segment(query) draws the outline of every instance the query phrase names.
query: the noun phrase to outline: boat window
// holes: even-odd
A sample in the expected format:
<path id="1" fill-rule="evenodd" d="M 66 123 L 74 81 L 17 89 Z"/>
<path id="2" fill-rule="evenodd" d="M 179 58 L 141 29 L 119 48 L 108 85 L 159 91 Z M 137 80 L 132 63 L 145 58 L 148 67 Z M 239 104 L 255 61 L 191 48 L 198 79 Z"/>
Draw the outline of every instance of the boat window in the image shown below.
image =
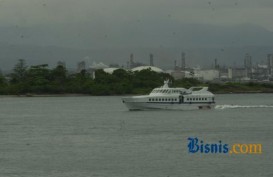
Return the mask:
<path id="1" fill-rule="evenodd" d="M 151 99 L 148 100 L 151 101 Z"/>
<path id="2" fill-rule="evenodd" d="M 159 100 L 157 99 L 156 97 L 155 101 Z"/>

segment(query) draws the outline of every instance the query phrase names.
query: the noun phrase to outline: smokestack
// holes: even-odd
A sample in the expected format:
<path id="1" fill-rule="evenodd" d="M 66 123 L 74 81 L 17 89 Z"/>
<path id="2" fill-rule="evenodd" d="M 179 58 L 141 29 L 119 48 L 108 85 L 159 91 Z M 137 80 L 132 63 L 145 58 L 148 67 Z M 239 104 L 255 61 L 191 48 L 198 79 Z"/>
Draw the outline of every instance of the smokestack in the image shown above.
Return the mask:
<path id="1" fill-rule="evenodd" d="M 154 66 L 153 58 L 153 54 L 150 54 L 150 66 Z"/>
<path id="2" fill-rule="evenodd" d="M 181 69 L 184 70 L 185 70 L 186 66 L 185 59 L 185 54 L 186 53 L 182 52 L 181 59 Z"/>
<path id="3" fill-rule="evenodd" d="M 178 61 L 174 60 L 174 70 L 178 69 L 177 68 L 177 62 Z"/>
<path id="4" fill-rule="evenodd" d="M 79 73 L 84 70 L 86 70 L 86 65 L 85 61 L 82 61 L 78 63 L 77 66 L 77 72 Z"/>
<path id="5" fill-rule="evenodd" d="M 252 78 L 252 57 L 247 53 L 245 57 L 244 63 L 247 75 L 247 77 Z"/>
<path id="6" fill-rule="evenodd" d="M 219 59 L 215 58 L 214 63 L 214 68 L 217 69 L 218 69 L 218 60 Z"/>
<path id="7" fill-rule="evenodd" d="M 134 68 L 133 67 L 134 61 L 134 56 L 132 52 L 130 55 L 130 69 Z"/>
<path id="8" fill-rule="evenodd" d="M 272 76 L 273 72 L 273 54 L 270 54 L 269 60 L 271 60 L 270 65 L 270 73 Z"/>
<path id="9" fill-rule="evenodd" d="M 271 62 L 271 58 L 272 54 L 268 54 L 267 56 L 268 64 L 268 74 L 271 75 L 271 70 L 273 63 L 272 64 L 273 60 Z"/>

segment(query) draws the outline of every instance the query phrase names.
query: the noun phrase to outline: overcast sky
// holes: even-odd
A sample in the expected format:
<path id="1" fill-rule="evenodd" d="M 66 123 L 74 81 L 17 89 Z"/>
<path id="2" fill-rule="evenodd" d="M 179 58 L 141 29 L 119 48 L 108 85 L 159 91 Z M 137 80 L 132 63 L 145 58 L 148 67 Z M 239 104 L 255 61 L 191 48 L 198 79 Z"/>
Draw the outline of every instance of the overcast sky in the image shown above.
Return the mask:
<path id="1" fill-rule="evenodd" d="M 197 44 L 206 45 L 213 44 L 222 48 L 229 46 L 260 45 L 272 46 L 273 30 L 273 0 L 0 0 L 0 45 L 4 44 L 25 46 L 28 45 L 69 47 L 83 49 L 124 48 L 128 47 L 137 48 L 145 47 L 156 48 L 169 47 L 186 48 L 191 45 L 193 46 Z M 7 54 L 0 54 L 0 57 L 5 58 L 13 51 L 6 51 Z M 247 28 L 240 28 L 240 25 L 247 25 Z M 24 55 L 30 59 L 35 57 L 29 55 Z M 261 51 L 261 56 L 266 55 Z M 256 37 L 256 31 L 260 32 Z M 98 58 L 104 58 L 98 54 Z M 16 57 L 10 55 L 11 59 Z M 208 58 L 212 55 L 208 53 Z M 116 57 L 120 57 L 117 53 Z"/>
<path id="2" fill-rule="evenodd" d="M 165 20 L 169 18 L 178 22 L 193 23 L 200 23 L 222 25 L 232 25 L 244 23 L 259 25 L 269 30 L 273 31 L 273 25 L 272 21 L 273 13 L 273 0 L 0 0 L 0 25 L 20 25 L 27 26 L 44 24 L 49 25 L 63 23 L 78 23 L 82 22 L 87 23 L 96 23 L 99 21 L 106 24 L 113 22 L 126 22 L 134 20 L 144 21 L 159 20 Z"/>

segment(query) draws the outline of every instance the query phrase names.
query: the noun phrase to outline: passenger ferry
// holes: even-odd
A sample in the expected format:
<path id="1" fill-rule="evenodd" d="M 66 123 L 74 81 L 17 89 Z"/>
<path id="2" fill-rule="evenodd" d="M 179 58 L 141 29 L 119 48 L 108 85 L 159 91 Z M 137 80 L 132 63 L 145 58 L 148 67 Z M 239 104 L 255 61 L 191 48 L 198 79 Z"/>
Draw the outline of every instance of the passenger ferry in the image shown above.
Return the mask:
<path id="1" fill-rule="evenodd" d="M 208 109 L 214 108 L 215 104 L 215 95 L 208 91 L 208 87 L 192 87 L 188 89 L 182 88 L 169 88 L 168 84 L 170 83 L 167 79 L 162 87 L 153 89 L 151 93 L 148 95 L 137 96 L 127 97 L 122 98 L 123 103 L 127 106 L 129 110 L 142 110 L 159 109 L 182 110 Z"/>

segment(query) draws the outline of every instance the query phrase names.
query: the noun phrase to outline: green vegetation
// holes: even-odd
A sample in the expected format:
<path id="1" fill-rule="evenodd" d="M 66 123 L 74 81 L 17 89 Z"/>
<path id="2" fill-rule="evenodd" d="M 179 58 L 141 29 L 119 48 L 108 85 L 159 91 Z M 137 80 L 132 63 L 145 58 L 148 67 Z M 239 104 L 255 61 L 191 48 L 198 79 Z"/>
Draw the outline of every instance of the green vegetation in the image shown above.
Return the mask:
<path id="1" fill-rule="evenodd" d="M 190 78 L 179 80 L 174 80 L 169 74 L 159 73 L 149 70 L 144 70 L 136 72 L 132 72 L 121 69 L 116 70 L 111 74 L 106 73 L 102 70 L 96 70 L 96 79 L 92 79 L 91 75 L 84 70 L 82 72 L 74 74 L 69 74 L 67 70 L 62 66 L 58 66 L 52 69 L 49 69 L 47 64 L 32 66 L 28 67 L 23 59 L 20 59 L 13 69 L 13 72 L 6 77 L 0 73 L 0 94 L 5 95 L 21 95 L 44 94 L 79 94 L 102 95 L 113 95 L 136 94 L 146 94 L 156 87 L 162 86 L 165 79 L 170 79 L 173 87 L 183 87 L 188 88 L 194 86 L 206 86 L 214 93 L 234 93 L 273 92 L 273 84 L 257 83 L 205 83 L 195 79 Z"/>
<path id="2" fill-rule="evenodd" d="M 245 83 L 233 83 L 229 82 L 224 84 L 210 83 L 208 84 L 209 90 L 213 92 L 214 93 L 273 93 L 273 84 L 271 83 L 255 83 L 251 82 Z"/>
<path id="3" fill-rule="evenodd" d="M 69 74 L 64 66 L 58 66 L 52 69 L 49 69 L 47 64 L 28 67 L 24 60 L 20 59 L 14 68 L 12 73 L 6 79 L 1 73 L 0 78 L 0 94 L 5 95 L 43 94 L 80 94 L 103 95 L 139 94 L 143 94 L 149 92 L 154 88 L 162 85 L 164 80 L 168 78 L 173 80 L 171 76 L 167 74 L 154 72 L 150 70 L 145 70 L 138 72 L 131 72 L 120 69 L 116 70 L 111 74 L 106 73 L 102 70 L 96 70 L 96 79 L 92 79 L 91 75 L 84 70 L 80 73 L 73 74 Z"/>

